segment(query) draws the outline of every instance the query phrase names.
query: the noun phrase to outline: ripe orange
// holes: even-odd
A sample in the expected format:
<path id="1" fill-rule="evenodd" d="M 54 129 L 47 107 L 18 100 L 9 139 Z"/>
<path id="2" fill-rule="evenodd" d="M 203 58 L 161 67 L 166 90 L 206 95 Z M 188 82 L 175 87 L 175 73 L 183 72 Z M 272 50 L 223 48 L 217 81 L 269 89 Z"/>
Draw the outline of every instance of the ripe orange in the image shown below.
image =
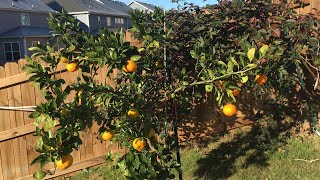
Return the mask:
<path id="1" fill-rule="evenodd" d="M 145 148 L 146 144 L 147 143 L 143 140 L 140 140 L 140 138 L 136 138 L 133 142 L 132 144 L 134 149 L 140 152 Z"/>
<path id="2" fill-rule="evenodd" d="M 60 59 L 60 63 L 67 63 L 68 61 L 69 60 L 65 57 L 63 55 Z"/>
<path id="3" fill-rule="evenodd" d="M 124 66 L 123 67 L 123 71 L 129 73 L 131 73 L 137 70 L 137 63 L 136 62 L 132 60 L 128 60 Z"/>
<path id="4" fill-rule="evenodd" d="M 233 95 L 235 96 L 239 96 L 240 92 L 238 89 L 234 89 L 232 92 Z"/>
<path id="5" fill-rule="evenodd" d="M 268 78 L 267 79 L 267 75 L 265 74 L 259 74 L 258 76 L 257 74 L 255 80 L 258 85 L 262 85 L 266 83 Z"/>
<path id="6" fill-rule="evenodd" d="M 110 130 L 109 131 L 105 131 L 102 135 L 103 136 L 101 136 L 103 140 L 107 141 L 113 138 L 115 134 L 114 131 Z"/>
<path id="7" fill-rule="evenodd" d="M 69 167 L 73 164 L 73 157 L 69 154 L 67 155 L 63 155 L 61 159 L 60 159 L 55 162 L 58 169 L 59 168 L 61 170 L 63 170 Z"/>
<path id="8" fill-rule="evenodd" d="M 73 72 L 77 70 L 78 70 L 78 68 L 77 63 L 73 62 L 72 63 L 68 63 L 66 66 L 66 68 L 69 72 Z"/>
<path id="9" fill-rule="evenodd" d="M 155 131 L 154 128 L 150 128 L 149 132 L 148 133 L 145 137 L 150 139 L 152 137 L 155 135 Z"/>
<path id="10" fill-rule="evenodd" d="M 237 109 L 235 105 L 229 103 L 227 104 L 223 107 L 223 113 L 227 116 L 232 116 L 236 113 Z"/>
<path id="11" fill-rule="evenodd" d="M 138 117 L 139 115 L 139 111 L 137 109 L 133 108 L 131 108 L 127 113 L 128 118 L 133 119 Z"/>
<path id="12" fill-rule="evenodd" d="M 69 114 L 68 110 L 64 108 L 60 111 L 60 113 L 61 115 L 66 116 Z"/>

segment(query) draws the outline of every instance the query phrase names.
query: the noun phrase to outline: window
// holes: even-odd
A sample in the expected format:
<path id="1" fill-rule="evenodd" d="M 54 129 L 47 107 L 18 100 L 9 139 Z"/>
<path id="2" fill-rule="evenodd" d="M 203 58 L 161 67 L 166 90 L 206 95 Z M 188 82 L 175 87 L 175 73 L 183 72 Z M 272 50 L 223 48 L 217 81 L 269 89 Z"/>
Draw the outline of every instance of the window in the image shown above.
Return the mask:
<path id="1" fill-rule="evenodd" d="M 106 20 L 107 26 L 111 26 L 111 17 L 106 17 Z"/>
<path id="2" fill-rule="evenodd" d="M 38 43 L 39 45 L 40 43 L 40 41 L 32 41 L 32 47 L 36 47 Z"/>
<path id="3" fill-rule="evenodd" d="M 97 18 L 99 27 L 101 27 L 101 17 L 99 15 Z"/>
<path id="4" fill-rule="evenodd" d="M 122 18 L 115 18 L 115 23 L 116 27 L 123 27 L 124 21 L 124 19 Z"/>
<path id="5" fill-rule="evenodd" d="M 21 24 L 26 26 L 30 26 L 30 17 L 28 13 L 21 13 Z"/>
<path id="6" fill-rule="evenodd" d="M 20 59 L 20 50 L 19 43 L 13 42 L 5 42 L 4 44 L 5 56 L 5 60 L 8 61 L 15 61 Z"/>

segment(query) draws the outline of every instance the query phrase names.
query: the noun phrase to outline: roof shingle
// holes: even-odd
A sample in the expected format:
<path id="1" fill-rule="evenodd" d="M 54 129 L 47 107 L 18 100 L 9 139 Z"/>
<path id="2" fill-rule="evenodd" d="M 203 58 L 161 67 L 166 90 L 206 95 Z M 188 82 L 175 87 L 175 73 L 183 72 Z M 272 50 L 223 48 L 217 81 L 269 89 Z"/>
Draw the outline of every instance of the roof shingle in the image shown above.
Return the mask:
<path id="1" fill-rule="evenodd" d="M 143 3 L 145 2 L 135 1 L 137 2 L 149 9 L 153 11 L 155 10 L 156 6 L 152 5 L 153 4 Z"/>
<path id="2" fill-rule="evenodd" d="M 49 7 L 44 3 L 40 0 L 0 0 L 0 9 L 8 9 L 20 11 L 27 11 L 44 12 L 55 12 L 54 10 Z"/>
<path id="3" fill-rule="evenodd" d="M 41 0 L 47 4 L 51 7 L 56 6 L 56 2 L 57 3 L 70 14 L 77 12 L 87 12 L 99 14 L 104 14 L 122 16 L 128 16 L 128 11 L 132 9 L 125 4 L 120 2 L 109 0 Z"/>

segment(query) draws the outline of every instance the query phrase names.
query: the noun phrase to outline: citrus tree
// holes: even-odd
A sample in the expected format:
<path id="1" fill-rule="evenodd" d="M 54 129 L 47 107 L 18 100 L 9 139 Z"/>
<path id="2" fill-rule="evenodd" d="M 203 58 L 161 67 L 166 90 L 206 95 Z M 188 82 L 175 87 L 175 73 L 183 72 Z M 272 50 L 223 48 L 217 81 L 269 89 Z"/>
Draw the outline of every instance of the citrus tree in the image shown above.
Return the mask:
<path id="1" fill-rule="evenodd" d="M 134 11 L 130 14 L 133 27 L 131 31 L 136 39 L 141 40 L 141 47 L 136 47 L 124 41 L 124 32 L 120 30 L 116 34 L 102 28 L 96 36 L 81 30 L 76 19 L 64 13 L 49 17 L 49 22 L 55 38 L 59 38 L 64 47 L 57 51 L 49 43 L 30 48 L 34 53 L 31 57 L 27 57 L 28 63 L 24 69 L 33 74 L 30 80 L 38 83 L 44 94 L 46 101 L 36 107 L 36 111 L 29 116 L 34 118 L 37 126 L 36 133 L 38 137 L 36 148 L 40 155 L 31 164 L 40 163 L 41 169 L 34 174 L 34 178 L 41 179 L 46 175 L 45 165 L 53 161 L 57 168 L 64 169 L 72 165 L 73 159 L 70 153 L 82 144 L 79 133 L 91 127 L 95 121 L 100 127 L 98 139 L 108 141 L 119 142 L 120 146 L 129 150 L 116 160 L 117 166 L 128 179 L 174 179 L 173 169 L 178 169 L 176 158 L 173 153 L 177 142 L 172 131 L 172 111 L 177 110 L 181 114 L 188 112 L 192 98 L 201 98 L 204 92 L 213 93 L 217 103 L 221 108 L 221 112 L 227 116 L 234 116 L 237 110 L 236 97 L 249 90 L 255 98 L 267 104 L 286 106 L 289 91 L 295 93 L 300 81 L 296 74 L 302 74 L 303 78 L 319 72 L 318 35 L 319 20 L 311 15 L 299 15 L 286 3 L 273 4 L 267 0 L 236 0 L 222 2 L 202 9 L 192 5 L 179 10 L 172 10 L 164 14 L 163 10 L 157 8 L 154 13 Z M 56 75 L 58 66 L 64 63 L 70 73 L 82 70 L 77 80 L 68 84 Z M 115 86 L 95 81 L 99 68 L 108 68 L 105 77 L 115 82 Z M 301 100 L 296 96 L 297 101 L 303 105 L 305 99 L 310 100 L 317 108 L 315 94 L 309 93 Z M 274 114 L 264 114 L 261 108 L 262 118 L 273 118 Z M 276 94 L 276 99 L 269 96 L 270 92 Z M 117 73 L 113 79 L 111 73 Z M 66 97 L 72 97 L 69 102 Z"/>
<path id="2" fill-rule="evenodd" d="M 319 112 L 319 88 L 318 84 L 319 78 L 319 30 L 319 21 L 314 14 L 298 14 L 297 9 L 308 5 L 300 1 L 294 1 L 280 0 L 277 4 L 273 4 L 271 0 L 253 0 L 249 1 L 240 0 L 220 1 L 218 4 L 200 8 L 191 4 L 178 10 L 171 10 L 165 14 L 159 10 L 152 14 L 147 14 L 136 12 L 132 13 L 133 26 L 131 30 L 136 38 L 147 44 L 164 41 L 159 32 L 165 21 L 166 28 L 171 32 L 169 48 L 175 82 L 176 100 L 179 104 L 178 110 L 181 115 L 193 101 L 185 101 L 188 98 L 201 98 L 205 92 L 212 93 L 220 107 L 236 101 L 236 96 L 240 94 L 250 94 L 252 106 L 257 110 L 250 119 L 270 122 L 274 120 L 281 122 L 287 115 L 292 116 L 294 112 L 307 110 L 309 115 L 315 116 L 315 112 Z M 242 68 L 246 66 L 254 68 L 248 71 Z M 227 106 L 231 113 L 235 106 Z M 312 110 L 308 111 L 308 103 Z M 186 106 L 184 102 L 190 102 Z M 306 91 L 302 90 L 305 85 Z M 241 103 L 242 107 L 247 105 Z M 278 112 L 273 110 L 279 108 Z"/>

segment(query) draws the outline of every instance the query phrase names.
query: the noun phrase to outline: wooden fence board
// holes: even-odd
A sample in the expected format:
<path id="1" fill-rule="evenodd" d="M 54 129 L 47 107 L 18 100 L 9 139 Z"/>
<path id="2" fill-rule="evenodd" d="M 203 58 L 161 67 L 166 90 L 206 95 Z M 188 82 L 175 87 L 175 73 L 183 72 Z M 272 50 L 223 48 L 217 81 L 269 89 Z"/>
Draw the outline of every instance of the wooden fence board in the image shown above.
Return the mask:
<path id="1" fill-rule="evenodd" d="M 16 173 L 18 177 L 24 176 L 29 173 L 28 172 L 28 166 L 25 165 L 28 163 L 27 159 L 26 142 L 23 136 L 22 138 L 17 138 L 12 140 L 14 148 L 13 150 L 14 154 L 13 158 L 15 159 Z M 22 104 L 20 84 L 9 88 L 7 88 L 8 92 L 9 107 L 10 106 L 21 106 Z M 20 111 L 9 111 L 10 115 L 11 128 L 15 128 L 24 125 L 23 118 L 23 113 Z M 19 74 L 19 68 L 17 63 L 7 63 L 5 67 L 6 69 L 6 76 L 10 76 L 9 77 L 14 75 Z"/>
<path id="2" fill-rule="evenodd" d="M 17 149 L 19 145 L 18 139 L 14 139 L 5 142 L 4 149 L 3 157 L 1 157 L 7 161 L 7 166 L 5 167 L 4 165 L 3 173 L 7 175 L 3 175 L 8 179 L 13 179 L 19 177 L 19 173 L 15 167 L 19 165 L 17 163 L 16 165 L 17 156 L 16 159 L 14 155 L 18 153 Z M 6 111 L 8 112 L 7 116 L 3 119 L 5 119 L 4 130 L 8 130 L 16 127 L 15 114 L 13 111 Z M 12 88 L 9 88 L 5 89 L 7 96 L 2 98 L 6 98 L 8 107 L 9 106 L 14 106 L 14 103 L 12 93 Z M 10 64 L 6 64 L 5 67 L 5 71 L 6 77 L 9 77 L 13 75 L 10 71 Z"/>
<path id="3" fill-rule="evenodd" d="M 1 143 L 0 141 L 0 179 L 2 180 L 5 178 L 3 177 L 11 176 L 12 178 L 11 172 L 7 169 L 6 168 L 8 167 L 9 163 L 6 158 L 6 151 L 7 147 L 5 146 L 9 143 L 7 142 L 5 142 Z M 8 111 L 4 110 L 0 110 L 0 131 L 2 131 L 4 130 L 6 117 L 8 113 Z M 7 93 L 5 89 L 1 90 L 0 88 L 0 106 L 6 106 L 7 100 Z M 0 79 L 3 78 L 5 78 L 5 70 L 3 66 L 0 66 Z"/>
<path id="4" fill-rule="evenodd" d="M 21 93 L 23 101 L 22 102 L 22 106 L 34 106 L 36 101 L 35 96 L 35 89 L 32 85 L 32 82 L 26 82 L 21 84 Z M 30 163 L 39 155 L 34 151 L 34 147 L 37 138 L 35 137 L 31 134 L 26 134 L 25 139 L 26 137 L 26 141 L 28 165 L 32 164 Z M 23 112 L 24 119 L 24 123 L 31 128 L 26 132 L 25 130 L 25 133 L 30 133 L 34 131 L 35 129 L 35 125 L 33 124 L 34 120 L 28 117 L 30 113 L 31 112 Z M 32 165 L 34 166 L 29 166 L 29 173 L 27 174 L 32 174 L 39 169 L 36 165 Z M 21 69 L 26 63 L 26 61 L 22 60 L 18 62 L 20 71 L 20 73 L 23 73 Z"/>
<path id="5" fill-rule="evenodd" d="M 19 73 L 8 76 L 5 78 L 1 78 L 0 81 L 0 89 L 15 85 L 23 83 L 29 80 L 29 78 L 33 75 L 31 74 L 27 75 L 26 71 L 21 73 Z M 57 69 L 57 73 L 60 73 L 66 71 L 65 64 L 59 64 Z M 20 59 L 19 62 L 22 61 L 27 62 L 23 59 Z M 12 63 L 8 63 L 5 65 L 8 66 L 7 64 L 14 64 Z"/>
<path id="6" fill-rule="evenodd" d="M 28 134 L 29 134 L 35 131 L 36 126 L 33 123 L 31 124 L 26 125 L 11 129 L 4 131 L 0 131 L 0 142 L 5 141 L 9 139 L 11 139 L 22 136 Z"/>

